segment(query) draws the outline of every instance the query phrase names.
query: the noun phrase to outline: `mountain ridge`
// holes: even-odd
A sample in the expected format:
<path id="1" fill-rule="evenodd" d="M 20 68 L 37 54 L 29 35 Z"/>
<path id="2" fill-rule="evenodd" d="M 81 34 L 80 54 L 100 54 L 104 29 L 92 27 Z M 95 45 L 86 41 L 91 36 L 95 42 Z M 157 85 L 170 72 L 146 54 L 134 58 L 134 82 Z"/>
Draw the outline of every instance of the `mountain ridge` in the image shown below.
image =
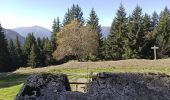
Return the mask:
<path id="1" fill-rule="evenodd" d="M 19 33 L 21 36 L 25 37 L 29 34 L 27 33 L 33 33 L 36 38 L 39 37 L 41 38 L 46 37 L 50 37 L 51 35 L 51 31 L 48 29 L 41 26 L 35 25 L 34 26 L 24 27 L 18 27 L 11 29 Z"/>
<path id="2" fill-rule="evenodd" d="M 51 31 L 48 29 L 41 26 L 35 25 L 34 26 L 24 27 L 18 27 L 11 29 L 11 30 L 15 31 L 21 35 L 21 36 L 25 37 L 29 34 L 27 33 L 33 33 L 36 38 L 38 37 L 42 38 L 45 37 L 49 37 L 49 39 L 51 35 Z M 102 31 L 101 32 L 104 38 L 105 38 L 109 35 L 110 31 L 110 26 L 103 26 L 101 27 Z"/>
<path id="3" fill-rule="evenodd" d="M 25 38 L 18 33 L 10 29 L 7 29 L 3 28 L 3 30 L 7 40 L 12 39 L 14 42 L 16 38 L 17 35 L 18 37 L 18 38 L 21 44 L 22 43 L 23 43 Z"/>

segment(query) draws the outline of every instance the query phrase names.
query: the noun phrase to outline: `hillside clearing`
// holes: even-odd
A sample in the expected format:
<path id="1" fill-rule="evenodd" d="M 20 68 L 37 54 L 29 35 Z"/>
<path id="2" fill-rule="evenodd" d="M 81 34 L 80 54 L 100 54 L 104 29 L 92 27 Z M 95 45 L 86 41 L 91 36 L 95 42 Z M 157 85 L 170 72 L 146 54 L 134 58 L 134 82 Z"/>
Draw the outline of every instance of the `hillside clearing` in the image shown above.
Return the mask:
<path id="1" fill-rule="evenodd" d="M 21 68 L 13 73 L 22 73 L 39 72 L 49 72 L 50 70 L 57 69 L 65 69 L 69 68 L 74 69 L 86 69 L 87 67 L 91 69 L 91 68 L 95 68 L 99 69 L 104 68 L 114 68 L 119 69 L 123 67 L 124 68 L 130 67 L 131 68 L 140 68 L 138 69 L 145 68 L 152 68 L 156 69 L 163 68 L 170 68 L 170 59 L 165 59 L 155 60 L 157 61 L 153 60 L 136 59 L 131 59 L 127 60 L 111 61 L 89 62 L 85 62 L 71 61 L 67 63 L 59 65 L 46 67 L 42 68 L 37 68 L 33 69 L 29 67 L 30 68 Z"/>
<path id="2" fill-rule="evenodd" d="M 94 73 L 93 74 L 100 72 L 113 72 L 117 73 L 122 72 L 128 73 L 126 72 L 137 73 L 150 73 L 148 72 L 155 73 L 164 73 L 170 75 L 170 59 L 163 59 L 155 61 L 153 60 L 133 59 L 129 59 L 131 60 L 110 61 L 92 62 L 83 62 L 71 61 L 67 63 L 60 65 L 52 66 L 41 68 L 37 68 L 33 69 L 29 67 L 30 68 L 21 68 L 14 72 L 8 73 L 1 73 L 0 76 L 0 100 L 12 100 L 18 92 L 24 82 L 28 76 L 34 73 L 52 73 L 56 74 L 59 73 L 63 73 L 68 75 L 69 81 L 75 82 L 83 79 L 83 83 L 90 73 Z M 73 85 L 71 85 L 73 90 L 75 90 L 75 86 Z"/>

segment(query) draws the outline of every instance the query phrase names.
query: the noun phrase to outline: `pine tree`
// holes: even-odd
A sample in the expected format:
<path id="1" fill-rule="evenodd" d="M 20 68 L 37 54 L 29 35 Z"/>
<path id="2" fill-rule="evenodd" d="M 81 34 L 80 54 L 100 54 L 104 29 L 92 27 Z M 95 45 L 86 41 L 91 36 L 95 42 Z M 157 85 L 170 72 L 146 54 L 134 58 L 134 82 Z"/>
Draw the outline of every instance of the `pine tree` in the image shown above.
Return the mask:
<path id="1" fill-rule="evenodd" d="M 36 40 L 37 46 L 41 51 L 43 49 L 43 45 L 42 40 L 39 36 Z"/>
<path id="2" fill-rule="evenodd" d="M 37 47 L 36 44 L 33 44 L 31 48 L 31 51 L 28 58 L 28 65 L 34 68 L 38 67 L 39 66 L 40 66 L 39 56 L 39 52 Z"/>
<path id="3" fill-rule="evenodd" d="M 33 34 L 34 33 L 29 33 L 25 39 L 23 46 L 24 52 L 24 53 L 28 55 L 30 53 L 32 46 L 32 45 L 36 43 L 36 40 Z"/>
<path id="4" fill-rule="evenodd" d="M 15 46 L 12 39 L 9 39 L 8 48 L 10 55 L 14 55 L 15 57 Z"/>
<path id="5" fill-rule="evenodd" d="M 83 12 L 82 11 L 78 4 L 76 5 L 75 14 L 73 13 L 74 16 L 76 17 L 74 18 L 76 21 L 79 21 L 81 24 L 84 24 Z M 74 11 L 73 12 L 74 12 Z M 72 13 L 71 13 L 72 14 Z M 72 16 L 72 15 L 71 16 Z"/>
<path id="6" fill-rule="evenodd" d="M 64 27 L 67 23 L 68 24 L 73 20 L 80 22 L 83 26 L 84 23 L 83 12 L 82 12 L 80 7 L 78 6 L 80 5 L 76 5 L 72 4 L 74 5 L 69 9 L 68 10 L 65 15 L 64 18 L 63 23 Z"/>
<path id="7" fill-rule="evenodd" d="M 149 33 L 151 30 L 150 31 L 151 25 L 151 18 L 150 17 L 146 12 L 143 18 L 143 30 L 145 35 L 148 31 Z M 145 32 L 146 32 L 146 33 L 145 33 Z"/>
<path id="8" fill-rule="evenodd" d="M 51 40 L 53 51 L 55 51 L 57 46 L 56 41 L 57 41 L 56 36 L 56 35 L 60 30 L 61 27 L 59 17 L 57 17 L 57 22 L 54 18 L 52 29 L 52 33 Z"/>
<path id="9" fill-rule="evenodd" d="M 39 51 L 39 58 L 40 56 L 39 60 L 40 64 L 39 62 L 39 66 L 45 66 L 45 58 L 44 47 L 43 49 L 44 45 L 43 41 L 45 40 L 42 40 L 46 38 L 44 38 L 42 39 L 38 37 L 36 42 L 38 51 Z"/>
<path id="10" fill-rule="evenodd" d="M 61 26 L 59 17 L 57 17 L 56 28 L 56 32 L 60 32 L 61 28 L 60 30 Z"/>
<path id="11" fill-rule="evenodd" d="M 70 23 L 71 22 L 70 13 L 70 9 L 68 9 L 68 10 L 65 14 L 64 18 L 63 23 L 64 26 Z"/>
<path id="12" fill-rule="evenodd" d="M 9 58 L 9 54 L 7 46 L 7 41 L 4 34 L 3 30 L 1 26 L 1 23 L 0 26 L 0 72 L 7 71 L 11 70 L 11 68 L 9 64 L 10 59 Z"/>
<path id="13" fill-rule="evenodd" d="M 105 60 L 109 60 L 112 59 L 111 53 L 109 52 L 111 52 L 111 48 L 109 39 L 107 38 L 105 38 L 103 42 L 103 46 L 102 55 L 103 55 Z"/>
<path id="14" fill-rule="evenodd" d="M 141 51 L 144 43 L 144 39 L 143 26 L 143 21 L 142 12 L 142 8 L 137 5 L 132 14 L 132 17 L 131 15 L 128 23 L 129 38 L 130 44 L 130 45 L 132 52 L 133 56 L 132 54 L 132 58 L 140 58 L 141 56 Z"/>
<path id="15" fill-rule="evenodd" d="M 165 13 L 169 16 L 167 17 L 170 17 L 170 11 L 167 6 L 164 8 L 164 9 L 163 13 L 162 11 L 160 15 Z"/>
<path id="16" fill-rule="evenodd" d="M 18 68 L 24 65 L 23 62 L 24 64 L 23 57 L 23 53 L 20 42 L 19 41 L 18 36 L 16 36 L 15 47 L 16 57 L 16 61 L 17 59 L 16 64 L 17 68 Z"/>
<path id="17" fill-rule="evenodd" d="M 145 14 L 143 20 L 143 30 L 144 36 L 143 40 L 144 38 L 143 42 L 144 41 L 141 51 L 141 57 L 147 59 L 145 58 L 150 58 L 154 55 L 153 54 L 152 52 L 154 51 L 150 48 L 154 45 L 155 40 L 152 33 L 152 26 L 153 28 L 152 23 L 150 16 L 147 14 Z M 154 23 L 156 23 L 155 21 Z"/>
<path id="18" fill-rule="evenodd" d="M 51 42 L 47 37 L 45 40 L 45 42 L 43 47 L 44 55 L 45 53 L 45 58 L 44 63 L 46 66 L 52 64 L 53 60 L 52 55 L 53 51 L 52 47 Z"/>
<path id="19" fill-rule="evenodd" d="M 33 34 L 34 33 L 29 33 L 25 39 L 23 46 L 23 50 L 24 58 L 23 56 L 24 62 L 23 61 L 24 65 L 28 65 L 27 64 L 28 57 L 31 51 L 32 45 L 35 44 L 36 44 L 36 40 Z"/>
<path id="20" fill-rule="evenodd" d="M 159 48 L 158 53 L 158 57 L 161 58 L 168 56 L 170 56 L 170 48 L 169 50 L 170 46 L 170 20 L 168 8 L 166 7 L 162 13 L 161 12 L 160 19 L 157 26 L 154 31 L 156 38 L 156 46 L 160 47 Z"/>
<path id="21" fill-rule="evenodd" d="M 10 56 L 10 59 L 11 63 L 10 63 L 12 67 L 12 69 L 15 69 L 16 65 L 16 57 L 15 46 L 12 39 L 10 39 L 8 44 L 8 48 Z"/>
<path id="22" fill-rule="evenodd" d="M 99 25 L 99 19 L 93 7 L 92 9 L 89 16 L 89 20 L 87 21 L 87 25 L 90 25 L 95 32 L 97 33 L 98 37 L 99 46 L 98 49 L 98 56 L 97 54 L 98 58 L 103 59 L 102 50 L 103 46 L 102 48 L 103 44 L 103 40 L 101 30 L 101 25 Z"/>
<path id="23" fill-rule="evenodd" d="M 116 17 L 115 17 L 111 26 L 110 34 L 108 38 L 110 43 L 110 51 L 112 59 L 123 59 L 126 57 L 124 57 L 126 52 L 125 51 L 125 40 L 127 40 L 127 22 L 126 13 L 124 8 L 122 4 L 121 4 L 116 14 Z"/>
<path id="24" fill-rule="evenodd" d="M 153 14 L 152 13 L 151 24 L 151 30 L 153 31 L 156 26 L 157 26 L 159 19 L 159 17 L 157 13 L 156 12 L 155 10 Z"/>

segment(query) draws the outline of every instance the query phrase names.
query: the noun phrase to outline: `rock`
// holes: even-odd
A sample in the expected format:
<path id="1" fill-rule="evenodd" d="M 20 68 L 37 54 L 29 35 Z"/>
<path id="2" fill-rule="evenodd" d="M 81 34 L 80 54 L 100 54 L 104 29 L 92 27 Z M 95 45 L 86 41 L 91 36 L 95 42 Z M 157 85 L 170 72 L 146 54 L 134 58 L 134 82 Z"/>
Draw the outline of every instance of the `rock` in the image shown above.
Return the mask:
<path id="1" fill-rule="evenodd" d="M 72 92 L 66 75 L 62 74 L 55 75 L 49 74 L 39 74 L 31 75 L 27 80 L 23 86 L 21 90 L 16 97 L 15 100 L 170 100 L 170 76 L 163 74 L 154 74 L 150 73 L 146 74 L 132 73 L 98 73 L 98 74 L 92 77 L 92 81 L 89 84 L 87 88 L 88 89 L 87 93 L 77 92 Z"/>
<path id="2" fill-rule="evenodd" d="M 170 77 L 166 75 L 160 74 L 154 74 L 150 73 L 148 74 L 122 73 L 100 73 L 98 74 L 92 78 L 92 82 L 89 85 L 88 90 L 89 88 L 88 93 L 89 94 L 91 99 L 96 100 L 170 100 Z"/>
<path id="3" fill-rule="evenodd" d="M 71 89 L 66 75 L 62 74 L 55 75 L 49 74 L 34 74 L 29 77 L 16 97 L 16 99 L 14 100 L 31 100 L 29 99 L 34 100 L 46 100 L 50 97 L 54 95 L 60 95 L 62 92 L 71 91 Z"/>

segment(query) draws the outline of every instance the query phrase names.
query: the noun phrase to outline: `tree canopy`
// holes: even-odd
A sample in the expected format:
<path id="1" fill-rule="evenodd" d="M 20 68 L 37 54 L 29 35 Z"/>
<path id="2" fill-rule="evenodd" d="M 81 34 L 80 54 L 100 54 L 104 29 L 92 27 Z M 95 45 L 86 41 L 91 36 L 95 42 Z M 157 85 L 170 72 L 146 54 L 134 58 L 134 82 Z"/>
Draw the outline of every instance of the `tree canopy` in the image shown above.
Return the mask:
<path id="1" fill-rule="evenodd" d="M 10 59 L 9 58 L 10 55 L 7 47 L 7 41 L 4 34 L 3 30 L 1 26 L 1 23 L 0 26 L 0 72 L 7 71 L 11 70 L 13 68 L 9 68 L 11 67 L 9 63 Z"/>
<path id="2" fill-rule="evenodd" d="M 81 56 L 89 54 L 96 54 L 97 52 L 98 43 L 97 40 L 97 33 L 90 27 L 92 26 L 82 26 L 80 22 L 76 21 L 72 21 L 71 23 L 63 27 L 62 29 L 57 35 L 58 40 L 57 41 L 58 47 L 54 54 L 53 54 L 57 59 L 61 59 L 67 56 L 73 56 L 77 58 L 78 59 L 80 59 Z"/>
<path id="3" fill-rule="evenodd" d="M 0 23 L 0 72 L 5 71 L 10 71 L 16 69 L 20 67 L 27 67 L 27 66 L 35 68 L 36 67 L 48 66 L 49 65 L 54 64 L 59 60 L 67 59 L 70 60 L 75 59 L 81 61 L 85 61 L 89 60 L 93 61 L 100 60 L 112 60 L 131 59 L 135 58 L 144 59 L 153 59 L 153 50 L 150 48 L 155 45 L 159 47 L 157 54 L 159 58 L 163 58 L 170 57 L 170 11 L 167 6 L 159 15 L 156 11 L 151 15 L 146 13 L 142 13 L 142 9 L 138 4 L 134 9 L 128 17 L 125 8 L 121 3 L 112 22 L 109 35 L 106 37 L 102 37 L 102 28 L 99 22 L 99 18 L 94 8 L 92 8 L 90 12 L 87 21 L 83 16 L 82 8 L 78 5 L 73 4 L 66 12 L 62 23 L 58 17 L 53 21 L 52 26 L 51 38 L 47 37 L 41 38 L 40 37 L 36 38 L 34 36 L 35 33 L 29 33 L 25 38 L 24 43 L 20 43 L 18 37 L 16 37 L 16 40 L 6 39 L 3 29 Z"/>

